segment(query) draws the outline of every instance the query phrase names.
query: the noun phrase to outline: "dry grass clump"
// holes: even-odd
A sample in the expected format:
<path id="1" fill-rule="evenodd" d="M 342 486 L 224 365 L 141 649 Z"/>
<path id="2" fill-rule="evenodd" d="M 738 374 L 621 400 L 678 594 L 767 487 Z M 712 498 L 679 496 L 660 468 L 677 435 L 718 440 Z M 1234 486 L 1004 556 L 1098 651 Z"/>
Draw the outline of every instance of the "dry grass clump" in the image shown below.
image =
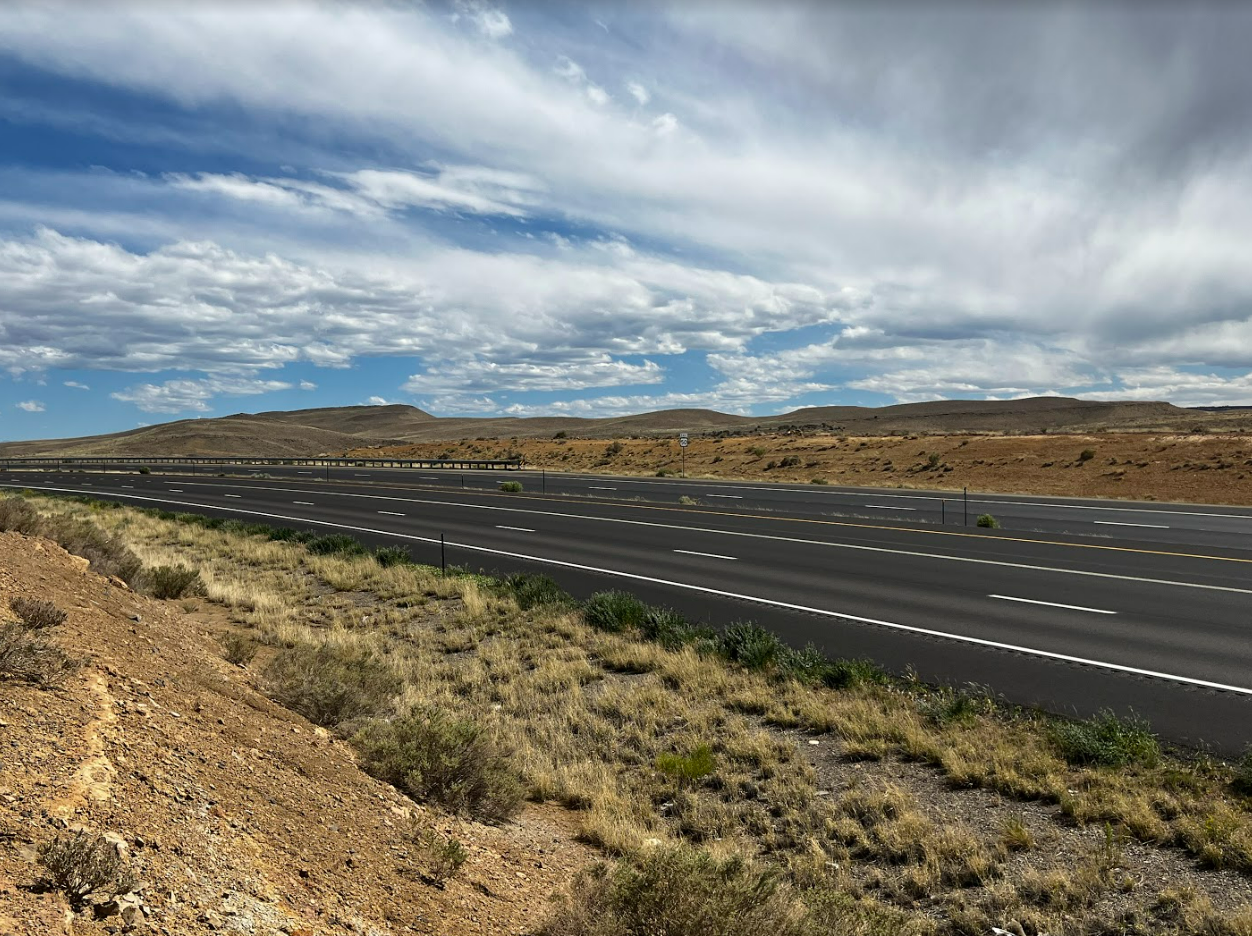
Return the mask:
<path id="1" fill-rule="evenodd" d="M 9 607 L 19 620 L 0 622 L 0 679 L 23 681 L 45 688 L 53 688 L 60 685 L 79 668 L 79 663 L 48 638 L 47 631 L 64 623 L 67 614 L 49 601 L 19 597 L 11 598 Z"/>
<path id="2" fill-rule="evenodd" d="M 111 896 L 128 893 L 137 886 L 138 880 L 118 851 L 115 845 L 104 838 L 82 831 L 59 833 L 38 847 L 38 860 L 45 870 L 47 886 L 65 893 L 73 907 L 80 907 L 91 894 L 107 894 Z"/>
<path id="3" fill-rule="evenodd" d="M 264 674 L 264 687 L 274 699 L 317 725 L 335 727 L 351 720 L 377 715 L 384 710 L 401 689 L 402 683 L 390 666 L 368 647 L 346 643 L 300 643 L 281 649 L 272 659 Z"/>
<path id="4" fill-rule="evenodd" d="M 9 605 L 10 609 L 25 627 L 32 630 L 39 630 L 59 626 L 66 620 L 67 614 L 50 601 L 39 599 L 32 599 L 18 596 L 11 599 Z"/>

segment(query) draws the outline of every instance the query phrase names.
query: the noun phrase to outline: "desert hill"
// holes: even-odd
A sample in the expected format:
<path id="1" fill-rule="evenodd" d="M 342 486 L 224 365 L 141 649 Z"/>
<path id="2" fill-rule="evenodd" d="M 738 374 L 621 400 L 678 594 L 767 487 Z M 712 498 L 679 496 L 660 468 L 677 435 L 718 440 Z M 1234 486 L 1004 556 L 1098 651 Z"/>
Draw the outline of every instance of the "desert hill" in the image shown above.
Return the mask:
<path id="1" fill-rule="evenodd" d="M 793 429 L 810 429 L 869 436 L 909 433 L 1031 433 L 1098 430 L 1125 431 L 1245 432 L 1252 428 L 1252 413 L 1241 411 L 1212 413 L 1180 408 L 1164 402 L 1101 402 L 1059 397 L 1042 397 L 1010 401 L 930 401 L 873 408 L 846 406 L 804 408 L 772 417 L 737 416 L 706 409 L 679 409 L 608 418 L 549 417 L 441 418 L 409 405 L 357 406 L 241 414 L 211 419 L 183 420 L 124 432 L 88 437 L 0 444 L 0 456 L 67 455 L 259 455 L 275 457 L 341 453 L 367 446 L 483 439 L 542 439 L 562 433 L 571 438 L 604 439 L 669 435 L 679 432 L 737 435 Z"/>

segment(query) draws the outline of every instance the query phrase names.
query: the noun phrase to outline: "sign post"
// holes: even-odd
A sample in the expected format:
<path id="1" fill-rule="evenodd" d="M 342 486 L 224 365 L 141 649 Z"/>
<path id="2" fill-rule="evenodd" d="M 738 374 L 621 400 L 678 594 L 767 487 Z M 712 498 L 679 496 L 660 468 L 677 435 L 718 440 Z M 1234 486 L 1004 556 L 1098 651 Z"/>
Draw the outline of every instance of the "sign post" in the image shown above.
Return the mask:
<path id="1" fill-rule="evenodd" d="M 679 436 L 679 442 L 682 455 L 682 478 L 685 478 L 685 452 L 689 443 L 688 432 L 681 432 Z"/>

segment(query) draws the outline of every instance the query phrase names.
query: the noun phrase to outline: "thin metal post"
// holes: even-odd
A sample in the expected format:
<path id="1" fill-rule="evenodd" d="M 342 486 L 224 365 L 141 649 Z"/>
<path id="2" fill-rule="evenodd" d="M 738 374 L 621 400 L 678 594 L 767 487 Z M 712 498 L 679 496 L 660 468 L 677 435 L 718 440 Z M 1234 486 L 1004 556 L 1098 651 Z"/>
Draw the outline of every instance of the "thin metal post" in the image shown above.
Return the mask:
<path id="1" fill-rule="evenodd" d="M 461 474 L 460 478 L 461 482 L 461 486 L 463 490 L 465 487 L 465 479 L 463 474 Z"/>
<path id="2" fill-rule="evenodd" d="M 542 489 L 542 493 L 546 494 L 546 469 L 541 469 Z"/>
<path id="3" fill-rule="evenodd" d="M 681 448 L 682 458 L 682 478 L 685 479 L 685 446 Z"/>
<path id="4" fill-rule="evenodd" d="M 941 525 L 946 525 L 946 500 L 941 499 Z"/>
<path id="5" fill-rule="evenodd" d="M 441 555 L 441 574 L 446 576 L 446 558 L 445 537 L 442 531 L 440 535 Z"/>
<path id="6" fill-rule="evenodd" d="M 963 488 L 964 512 L 964 525 L 968 527 L 968 487 Z"/>

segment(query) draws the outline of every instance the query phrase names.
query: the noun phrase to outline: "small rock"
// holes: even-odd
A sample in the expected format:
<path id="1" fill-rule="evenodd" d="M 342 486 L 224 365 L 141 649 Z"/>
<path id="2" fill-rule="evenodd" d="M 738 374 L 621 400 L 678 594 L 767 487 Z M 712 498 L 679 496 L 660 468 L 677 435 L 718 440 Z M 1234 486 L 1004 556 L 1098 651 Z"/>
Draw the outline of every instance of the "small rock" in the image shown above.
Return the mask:
<path id="1" fill-rule="evenodd" d="M 128 619 L 137 623 L 142 621 L 141 615 L 137 614 L 131 614 Z"/>

